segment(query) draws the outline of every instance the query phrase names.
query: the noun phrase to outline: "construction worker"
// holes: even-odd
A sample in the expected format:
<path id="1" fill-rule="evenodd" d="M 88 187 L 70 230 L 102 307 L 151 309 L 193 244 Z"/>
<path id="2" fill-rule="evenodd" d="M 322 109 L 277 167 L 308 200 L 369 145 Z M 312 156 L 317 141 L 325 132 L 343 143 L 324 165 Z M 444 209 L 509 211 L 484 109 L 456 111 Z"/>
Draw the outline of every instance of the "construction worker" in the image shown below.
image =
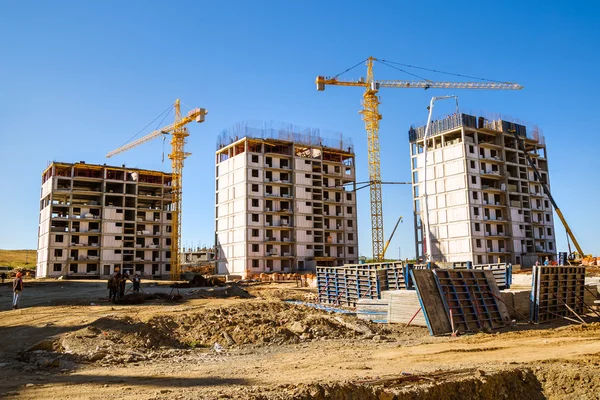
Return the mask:
<path id="1" fill-rule="evenodd" d="M 107 287 L 109 290 L 109 300 L 113 302 L 114 303 L 115 302 L 118 289 L 118 281 L 120 277 L 120 273 L 117 272 L 108 279 Z"/>
<path id="2" fill-rule="evenodd" d="M 127 273 L 124 269 L 122 276 L 119 272 L 118 287 L 118 298 L 120 299 L 124 297 L 125 295 L 125 289 L 127 278 Z"/>
<path id="3" fill-rule="evenodd" d="M 133 278 L 132 280 L 133 284 L 133 292 L 138 293 L 140 290 L 141 283 L 141 279 L 140 275 L 136 273 Z"/>
<path id="4" fill-rule="evenodd" d="M 22 274 L 21 272 L 17 272 L 15 279 L 13 281 L 13 299 L 12 308 L 17 310 L 18 306 L 18 302 L 20 295 L 20 294 L 23 290 L 24 286 L 22 278 Z"/>
<path id="5" fill-rule="evenodd" d="M 544 266 L 548 266 L 550 264 L 548 256 L 545 257 Z"/>

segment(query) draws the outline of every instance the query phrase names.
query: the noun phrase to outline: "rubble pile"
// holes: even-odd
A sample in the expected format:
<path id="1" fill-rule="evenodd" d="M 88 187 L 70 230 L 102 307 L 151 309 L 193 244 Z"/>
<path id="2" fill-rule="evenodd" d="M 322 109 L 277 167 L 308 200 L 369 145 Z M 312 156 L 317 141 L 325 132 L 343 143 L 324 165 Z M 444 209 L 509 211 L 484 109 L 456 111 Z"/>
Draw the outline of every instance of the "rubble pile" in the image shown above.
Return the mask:
<path id="1" fill-rule="evenodd" d="M 185 314 L 175 317 L 160 316 L 152 319 L 150 324 L 174 326 L 173 332 L 179 340 L 186 343 L 204 347 L 208 347 L 218 343 L 228 346 L 278 344 L 291 344 L 314 339 L 352 338 L 375 334 L 374 329 L 380 330 L 384 329 L 362 321 L 351 321 L 347 317 L 333 316 L 327 313 L 306 307 L 291 305 L 277 301 L 258 301 L 224 307 L 208 308 L 193 314 Z"/>

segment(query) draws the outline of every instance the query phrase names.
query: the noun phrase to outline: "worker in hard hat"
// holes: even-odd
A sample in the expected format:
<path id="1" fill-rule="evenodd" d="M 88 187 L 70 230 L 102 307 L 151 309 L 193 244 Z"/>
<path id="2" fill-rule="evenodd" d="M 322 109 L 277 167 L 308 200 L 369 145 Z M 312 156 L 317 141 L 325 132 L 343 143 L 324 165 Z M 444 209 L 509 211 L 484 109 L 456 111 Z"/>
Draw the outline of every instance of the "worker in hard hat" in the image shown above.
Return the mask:
<path id="1" fill-rule="evenodd" d="M 13 281 L 13 302 L 12 306 L 13 310 L 18 308 L 18 303 L 20 295 L 23 290 L 24 286 L 21 272 L 17 272 L 15 279 Z"/>

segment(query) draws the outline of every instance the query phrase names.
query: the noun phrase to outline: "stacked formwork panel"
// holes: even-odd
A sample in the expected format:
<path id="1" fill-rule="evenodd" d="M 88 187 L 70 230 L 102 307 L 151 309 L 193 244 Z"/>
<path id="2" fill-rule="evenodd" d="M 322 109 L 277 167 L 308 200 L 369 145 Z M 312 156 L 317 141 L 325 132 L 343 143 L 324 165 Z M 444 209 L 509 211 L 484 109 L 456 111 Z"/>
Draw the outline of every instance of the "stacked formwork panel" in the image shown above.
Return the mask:
<path id="1" fill-rule="evenodd" d="M 400 262 L 384 262 L 382 263 L 354 264 L 347 264 L 342 267 L 317 266 L 317 284 L 319 292 L 319 301 L 323 303 L 354 307 L 358 299 L 381 299 L 381 291 L 390 290 L 415 290 L 415 285 L 410 271 L 419 270 L 439 269 L 435 263 L 417 264 L 407 264 Z M 500 264 L 472 265 L 468 263 L 467 269 L 458 264 L 441 270 L 469 271 L 476 270 L 491 270 L 497 285 L 500 289 L 509 289 L 512 278 L 512 265 Z"/>
<path id="2" fill-rule="evenodd" d="M 454 263 L 439 263 L 435 263 L 435 267 L 441 267 L 441 269 L 465 269 L 469 270 L 473 269 L 480 270 L 491 270 L 493 274 L 499 289 L 509 289 L 512 283 L 512 264 L 508 263 L 482 264 L 478 264 L 474 265 L 470 262 L 456 262 Z"/>
<path id="3" fill-rule="evenodd" d="M 374 263 L 372 264 L 358 264 L 346 265 L 343 267 L 333 267 L 317 266 L 317 276 L 318 296 L 319 302 L 341 306 L 355 307 L 359 299 L 379 299 L 381 295 L 381 290 L 387 290 L 389 286 L 388 281 L 389 270 L 397 267 L 390 263 Z M 398 285 L 403 278 L 395 278 L 394 285 Z"/>
<path id="4" fill-rule="evenodd" d="M 400 262 L 394 262 L 390 263 L 387 269 L 387 290 L 396 290 L 407 289 L 407 285 L 408 279 L 406 266 Z"/>
<path id="5" fill-rule="evenodd" d="M 496 283 L 500 290 L 509 289 L 512 283 L 512 264 L 507 264 L 501 263 L 499 264 L 493 264 L 473 265 L 472 269 L 481 270 L 491 270 L 494 276 Z"/>

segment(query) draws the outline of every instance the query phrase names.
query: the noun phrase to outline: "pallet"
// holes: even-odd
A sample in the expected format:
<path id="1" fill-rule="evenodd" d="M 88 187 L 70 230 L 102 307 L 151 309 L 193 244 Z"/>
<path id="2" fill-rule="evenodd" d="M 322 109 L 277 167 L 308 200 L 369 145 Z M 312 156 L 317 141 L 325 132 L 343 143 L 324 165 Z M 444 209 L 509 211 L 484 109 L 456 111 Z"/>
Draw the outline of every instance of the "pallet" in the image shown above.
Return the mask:
<path id="1" fill-rule="evenodd" d="M 531 320 L 537 323 L 547 322 L 560 318 L 577 318 L 577 314 L 582 314 L 584 311 L 585 279 L 585 266 L 534 266 L 532 272 L 532 283 L 530 317 Z"/>

